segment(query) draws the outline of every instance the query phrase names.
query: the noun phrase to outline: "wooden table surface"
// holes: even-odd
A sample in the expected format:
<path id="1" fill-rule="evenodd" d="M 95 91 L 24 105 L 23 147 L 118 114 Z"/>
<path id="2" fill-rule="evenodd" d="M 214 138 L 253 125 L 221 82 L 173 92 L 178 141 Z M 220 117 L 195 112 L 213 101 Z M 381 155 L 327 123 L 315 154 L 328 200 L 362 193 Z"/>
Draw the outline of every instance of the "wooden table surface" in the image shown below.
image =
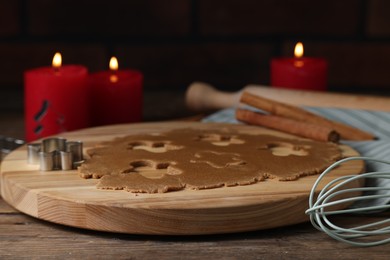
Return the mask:
<path id="1" fill-rule="evenodd" d="M 18 259 L 22 258 L 35 259 L 107 259 L 205 259 L 389 259 L 390 253 L 390 244 L 366 248 L 356 247 L 336 241 L 325 234 L 315 229 L 310 223 L 306 223 L 274 229 L 251 232 L 219 235 L 195 236 L 148 236 L 98 232 L 58 225 L 33 218 L 17 211 L 8 205 L 0 197 L 0 259 Z M 16 137 L 23 138 L 23 120 L 22 113 L 0 113 L 0 134 Z M 358 223 L 390 217 L 388 212 L 378 216 L 349 216 L 337 217 L 341 223 Z"/>

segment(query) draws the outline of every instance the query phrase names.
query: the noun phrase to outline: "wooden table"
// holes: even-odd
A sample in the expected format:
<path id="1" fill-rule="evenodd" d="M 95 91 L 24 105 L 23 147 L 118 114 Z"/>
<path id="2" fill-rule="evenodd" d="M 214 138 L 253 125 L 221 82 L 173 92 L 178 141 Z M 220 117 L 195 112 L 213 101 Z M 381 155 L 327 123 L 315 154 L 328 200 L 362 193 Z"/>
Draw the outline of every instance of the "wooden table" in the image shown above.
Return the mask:
<path id="1" fill-rule="evenodd" d="M 98 232 L 58 225 L 36 219 L 19 212 L 8 205 L 0 198 L 0 259 L 26 258 L 31 259 L 65 259 L 87 259 L 91 258 L 134 259 L 272 259 L 388 259 L 390 255 L 390 244 L 380 246 L 365 248 L 354 247 L 334 240 L 323 233 L 318 231 L 308 223 L 267 230 L 232 234 L 199 236 L 148 236 Z M 22 113 L 0 113 L 0 134 L 6 134 L 19 138 L 23 138 L 23 122 Z M 373 220 L 374 217 L 363 217 L 351 216 L 349 217 L 340 217 L 339 221 L 346 223 L 354 222 L 358 223 Z M 375 218 L 390 218 L 390 213 L 385 213 Z"/>

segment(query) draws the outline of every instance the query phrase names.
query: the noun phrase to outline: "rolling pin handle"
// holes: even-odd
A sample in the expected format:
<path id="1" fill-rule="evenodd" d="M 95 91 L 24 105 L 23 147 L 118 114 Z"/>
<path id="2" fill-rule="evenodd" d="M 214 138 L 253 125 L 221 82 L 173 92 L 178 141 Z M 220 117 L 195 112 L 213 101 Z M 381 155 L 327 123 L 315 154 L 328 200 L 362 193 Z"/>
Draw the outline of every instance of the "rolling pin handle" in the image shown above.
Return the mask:
<path id="1" fill-rule="evenodd" d="M 226 108 L 238 105 L 241 91 L 237 92 L 227 92 L 219 91 L 209 84 L 201 82 L 193 82 L 188 88 L 186 92 L 186 104 L 189 109 L 196 111 L 201 111 L 214 110 Z"/>

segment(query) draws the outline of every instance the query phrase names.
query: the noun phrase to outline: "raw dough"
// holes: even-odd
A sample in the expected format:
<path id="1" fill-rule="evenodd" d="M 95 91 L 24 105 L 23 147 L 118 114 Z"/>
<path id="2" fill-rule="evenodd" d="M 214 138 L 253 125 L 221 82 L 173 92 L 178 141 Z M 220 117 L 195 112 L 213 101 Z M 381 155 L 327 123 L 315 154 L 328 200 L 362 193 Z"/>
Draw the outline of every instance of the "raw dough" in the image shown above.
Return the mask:
<path id="1" fill-rule="evenodd" d="M 79 175 L 84 178 L 100 178 L 97 187 L 101 189 L 110 189 L 149 193 L 164 192 L 185 189 L 208 189 L 226 186 L 249 185 L 270 178 L 275 178 L 281 181 L 293 181 L 303 176 L 317 174 L 342 156 L 340 149 L 336 144 L 297 139 L 290 139 L 267 135 L 257 135 L 243 134 L 227 129 L 201 130 L 185 128 L 154 134 L 143 134 L 127 136 L 110 141 L 88 151 L 90 157 L 84 164 L 79 167 Z"/>

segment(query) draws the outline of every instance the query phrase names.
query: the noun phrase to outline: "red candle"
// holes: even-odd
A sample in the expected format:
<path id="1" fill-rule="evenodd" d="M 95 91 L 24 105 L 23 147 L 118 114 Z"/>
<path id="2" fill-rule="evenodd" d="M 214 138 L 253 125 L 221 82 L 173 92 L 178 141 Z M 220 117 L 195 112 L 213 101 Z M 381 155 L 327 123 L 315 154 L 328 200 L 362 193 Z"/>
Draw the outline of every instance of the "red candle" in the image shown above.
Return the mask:
<path id="1" fill-rule="evenodd" d="M 99 125 L 118 124 L 122 123 L 139 122 L 142 118 L 143 96 L 143 74 L 136 70 L 118 70 L 118 63 L 116 58 L 112 57 L 109 64 L 110 70 L 95 73 L 90 76 L 91 92 L 91 110 L 92 122 L 95 126 Z"/>
<path id="2" fill-rule="evenodd" d="M 303 57 L 303 47 L 302 43 L 297 43 L 294 52 L 295 58 L 275 58 L 271 60 L 271 85 L 277 87 L 281 87 L 295 89 L 318 90 L 326 90 L 327 86 L 327 77 L 328 65 L 326 60 L 322 58 L 307 57 Z"/>
<path id="3" fill-rule="evenodd" d="M 25 128 L 27 141 L 32 141 L 36 139 L 66 131 L 75 130 L 89 126 L 88 103 L 88 71 L 86 67 L 79 65 L 73 65 L 61 66 L 62 60 L 60 53 L 56 53 L 53 59 L 52 67 L 43 67 L 25 71 L 24 76 Z"/>

